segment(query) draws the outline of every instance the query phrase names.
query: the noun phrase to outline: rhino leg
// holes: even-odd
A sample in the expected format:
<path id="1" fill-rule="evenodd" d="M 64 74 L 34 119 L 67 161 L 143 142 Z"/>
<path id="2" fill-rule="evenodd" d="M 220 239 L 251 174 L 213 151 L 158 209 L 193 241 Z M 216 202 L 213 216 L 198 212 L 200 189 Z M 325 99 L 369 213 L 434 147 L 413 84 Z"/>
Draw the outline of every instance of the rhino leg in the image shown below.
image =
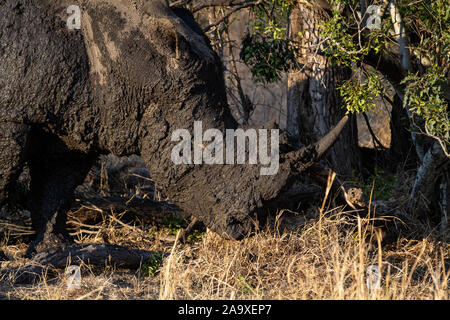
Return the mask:
<path id="1" fill-rule="evenodd" d="M 0 122 L 0 205 L 3 205 L 7 201 L 9 193 L 14 189 L 14 186 L 23 168 L 26 149 L 26 142 L 29 131 L 29 127 L 25 125 L 11 122 Z"/>
<path id="2" fill-rule="evenodd" d="M 36 130 L 29 141 L 32 148 L 29 163 L 31 179 L 31 188 L 29 200 L 33 228 L 36 232 L 36 237 L 28 249 L 27 256 L 57 246 L 63 246 L 72 242 L 66 229 L 66 214 L 74 199 L 74 191 L 77 186 L 82 184 L 95 159 L 93 155 L 70 149 L 66 143 L 54 135 Z"/>

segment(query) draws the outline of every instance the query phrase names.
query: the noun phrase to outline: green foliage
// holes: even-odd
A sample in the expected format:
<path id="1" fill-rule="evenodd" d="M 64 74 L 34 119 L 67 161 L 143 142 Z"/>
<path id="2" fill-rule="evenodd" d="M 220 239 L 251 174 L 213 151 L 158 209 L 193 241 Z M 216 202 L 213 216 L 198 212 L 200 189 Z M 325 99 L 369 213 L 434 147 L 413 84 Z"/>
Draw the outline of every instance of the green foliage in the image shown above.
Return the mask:
<path id="1" fill-rule="evenodd" d="M 334 63 L 338 63 L 351 68 L 354 62 L 360 61 L 360 57 L 356 44 L 353 40 L 352 35 L 347 32 L 347 30 L 351 24 L 349 21 L 350 19 L 343 16 L 337 12 L 334 12 L 332 17 L 328 20 L 322 23 L 320 27 L 320 33 L 323 38 L 328 39 L 324 52 Z M 364 53 L 368 50 L 366 49 L 361 53 Z"/>
<path id="2" fill-rule="evenodd" d="M 365 28 L 361 29 L 361 33 L 350 31 L 357 30 L 361 27 L 358 22 L 353 16 L 347 16 L 335 11 L 331 17 L 320 25 L 320 34 L 325 42 L 325 47 L 323 53 L 329 57 L 333 63 L 349 67 L 355 70 L 356 63 L 362 61 L 362 58 L 367 55 L 372 51 L 378 53 L 384 50 L 388 40 L 386 36 L 391 25 L 389 22 L 381 25 L 382 30 L 371 30 L 370 32 Z M 363 35 L 367 41 L 360 40 Z"/>
<path id="3" fill-rule="evenodd" d="M 245 35 L 243 39 L 240 57 L 250 68 L 255 82 L 270 83 L 280 81 L 282 78 L 281 74 L 294 67 L 296 63 L 296 55 L 298 50 L 294 42 L 287 38 L 287 26 L 288 16 L 294 4 L 293 0 L 266 0 L 251 8 L 253 15 L 251 19 L 252 23 L 249 27 L 249 31 Z"/>
<path id="4" fill-rule="evenodd" d="M 411 74 L 405 78 L 402 84 L 406 85 L 404 105 L 409 107 L 412 113 L 414 125 L 413 130 L 418 131 L 439 140 L 444 150 L 448 153 L 450 146 L 450 127 L 448 102 L 444 96 L 444 86 L 448 87 L 448 74 L 450 66 L 450 6 L 448 0 L 422 1 L 413 6 L 409 5 L 405 0 L 399 2 L 400 9 L 405 21 L 410 37 L 418 39 L 412 51 L 421 57 L 428 59 L 431 65 L 427 68 Z"/>
<path id="5" fill-rule="evenodd" d="M 178 216 L 174 215 L 169 215 L 163 218 L 164 230 L 165 231 L 171 235 L 176 235 L 180 229 L 182 229 L 186 228 L 187 224 L 186 220 Z"/>
<path id="6" fill-rule="evenodd" d="M 148 259 L 142 264 L 141 270 L 144 276 L 147 277 L 151 276 L 152 277 L 156 276 L 160 269 L 162 265 L 163 261 L 163 257 L 162 253 L 156 252 L 158 253 L 155 253 Z"/>
<path id="7" fill-rule="evenodd" d="M 255 34 L 259 34 L 271 39 L 278 40 L 285 39 L 286 36 L 288 16 L 294 4 L 294 0 L 266 0 L 253 7 L 252 6 L 253 18 L 253 23 L 252 27 Z"/>
<path id="8" fill-rule="evenodd" d="M 387 200 L 391 197 L 393 188 L 398 178 L 397 176 L 392 174 L 388 173 L 376 166 L 373 175 L 368 178 L 366 183 L 362 187 L 363 192 L 366 199 L 369 201 L 372 190 L 373 186 L 373 191 L 372 200 Z"/>
<path id="9" fill-rule="evenodd" d="M 412 119 L 416 126 L 414 129 L 437 139 L 448 150 L 450 146 L 449 137 L 450 125 L 448 103 L 444 97 L 443 86 L 448 84 L 448 74 L 450 66 L 450 6 L 448 0 L 428 0 L 420 1 L 413 5 L 408 0 L 398 0 L 397 4 L 409 37 L 410 43 L 409 47 L 412 55 L 418 58 L 425 58 L 432 65 L 406 77 L 402 84 L 406 85 L 405 104 L 409 106 L 415 119 Z M 323 52 L 331 58 L 333 62 L 349 67 L 356 71 L 361 68 L 361 62 L 369 53 L 389 52 L 389 43 L 398 41 L 388 30 L 393 30 L 390 15 L 386 14 L 383 18 L 381 26 L 382 30 L 368 30 L 361 27 L 360 23 L 354 14 L 349 15 L 344 12 L 343 14 L 336 12 L 326 21 L 321 26 L 321 35 L 326 41 L 326 48 Z M 361 83 L 347 82 L 340 87 L 340 91 L 345 103 L 348 113 L 360 112 L 374 107 L 373 99 L 382 92 L 379 80 L 369 77 L 367 82 Z M 346 4 L 353 13 L 360 10 L 359 1 L 352 1 L 334 0 L 333 4 Z"/>
<path id="10" fill-rule="evenodd" d="M 407 30 L 410 35 L 419 39 L 415 45 L 417 50 L 421 53 L 421 55 L 430 59 L 432 63 L 444 69 L 449 66 L 450 60 L 450 6 L 448 0 L 426 0 L 418 2 L 416 5 L 410 5 L 409 1 L 403 0 L 399 2 L 399 8 L 404 19 Z"/>
<path id="11" fill-rule="evenodd" d="M 340 93 L 342 97 L 345 104 L 345 108 L 347 109 L 347 114 L 351 113 L 355 113 L 364 112 L 368 110 L 373 110 L 376 106 L 373 100 L 380 95 L 382 91 L 381 81 L 376 73 L 369 73 L 366 78 L 366 81 L 359 83 L 350 80 L 345 83 L 339 87 Z"/>
<path id="12" fill-rule="evenodd" d="M 192 243 L 201 241 L 203 237 L 206 233 L 198 230 L 194 230 L 191 234 L 189 234 L 187 238 L 187 242 Z"/>
<path id="13" fill-rule="evenodd" d="M 415 118 L 410 120 L 416 124 L 419 131 L 439 140 L 444 148 L 450 149 L 449 134 L 449 114 L 448 103 L 444 97 L 443 85 L 448 86 L 448 75 L 450 67 L 450 6 L 448 0 L 423 0 L 412 4 L 407 0 L 396 0 L 408 37 L 413 71 L 403 82 L 406 88 L 405 97 Z M 394 32 L 389 9 L 382 18 L 381 30 L 371 30 L 364 26 L 360 13 L 361 9 L 359 0 L 330 0 L 331 5 L 338 5 L 345 10 L 335 11 L 320 25 L 321 45 L 318 54 L 325 54 L 334 63 L 350 68 L 356 73 L 363 71 L 365 60 L 375 54 L 387 53 L 394 59 L 398 59 L 396 49 L 398 39 Z M 242 60 L 250 67 L 255 81 L 266 83 L 280 81 L 282 72 L 296 68 L 299 51 L 297 43 L 287 37 L 288 16 L 294 6 L 303 5 L 293 0 L 264 0 L 251 8 L 253 22 L 244 38 L 241 53 Z M 364 81 L 348 81 L 339 87 L 348 113 L 357 113 L 372 109 L 374 105 L 373 100 L 384 91 L 380 79 L 374 74 L 366 76 Z M 382 1 L 370 1 L 368 5 L 382 5 Z M 417 62 L 422 59 L 428 61 L 419 68 Z"/>
<path id="14" fill-rule="evenodd" d="M 246 277 L 242 276 L 244 275 L 239 275 L 238 278 L 240 285 L 240 291 L 243 293 L 248 294 L 252 291 L 254 291 L 254 287 L 252 283 L 249 281 L 247 281 Z"/>
<path id="15" fill-rule="evenodd" d="M 423 120 L 426 133 L 442 141 L 443 147 L 450 148 L 450 132 L 449 109 L 447 101 L 443 97 L 442 86 L 448 83 L 448 79 L 444 77 L 440 68 L 435 67 L 428 70 L 426 74 L 420 76 L 419 74 L 411 74 L 405 78 L 402 84 L 406 84 L 406 97 L 411 110 L 414 116 L 418 116 Z"/>
<path id="16" fill-rule="evenodd" d="M 241 59 L 250 67 L 255 82 L 272 83 L 281 80 L 281 73 L 287 71 L 296 64 L 296 49 L 289 40 L 279 39 L 269 39 L 256 35 L 247 34 L 243 39 L 242 49 L 240 55 Z"/>
<path id="17" fill-rule="evenodd" d="M 368 179 L 363 179 L 354 175 L 350 182 L 358 186 L 363 192 L 364 198 L 369 202 L 373 187 L 372 200 L 388 200 L 392 196 L 392 192 L 394 188 L 395 184 L 398 180 L 398 176 L 387 172 L 375 165 L 374 173 L 367 178 Z"/>

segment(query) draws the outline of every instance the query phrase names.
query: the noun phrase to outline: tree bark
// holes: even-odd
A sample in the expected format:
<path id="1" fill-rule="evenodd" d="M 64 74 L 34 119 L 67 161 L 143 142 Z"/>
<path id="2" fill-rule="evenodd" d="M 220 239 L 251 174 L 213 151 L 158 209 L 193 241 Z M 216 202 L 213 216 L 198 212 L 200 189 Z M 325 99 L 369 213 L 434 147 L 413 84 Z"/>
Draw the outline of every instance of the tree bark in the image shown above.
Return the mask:
<path id="1" fill-rule="evenodd" d="M 287 130 L 299 140 L 302 144 L 307 145 L 325 136 L 332 126 L 336 125 L 345 114 L 337 87 L 344 80 L 349 78 L 350 74 L 348 70 L 339 66 L 333 66 L 327 57 L 321 55 L 321 39 L 319 26 L 329 15 L 317 5 L 309 6 L 299 3 L 293 10 L 290 16 L 289 27 L 290 38 L 299 42 L 302 47 L 298 60 L 298 70 L 291 71 L 288 76 L 288 94 L 287 109 L 288 113 Z M 357 129 L 355 120 L 352 116 L 348 124 L 341 133 L 340 137 L 325 156 L 328 165 L 341 174 L 351 174 L 352 170 L 359 166 L 359 160 L 357 144 Z"/>
<path id="2" fill-rule="evenodd" d="M 411 192 L 408 206 L 411 211 L 415 212 L 419 215 L 424 215 L 430 212 L 439 212 L 438 206 L 440 202 L 442 207 L 442 199 L 439 198 L 439 191 L 436 193 L 436 186 L 440 186 L 438 185 L 440 178 L 445 185 L 447 182 L 442 180 L 447 176 L 444 174 L 450 162 L 449 160 L 443 151 L 441 146 L 437 140 L 424 156 L 422 165 L 419 167 L 414 185 Z M 445 204 L 446 211 L 448 209 Z"/>

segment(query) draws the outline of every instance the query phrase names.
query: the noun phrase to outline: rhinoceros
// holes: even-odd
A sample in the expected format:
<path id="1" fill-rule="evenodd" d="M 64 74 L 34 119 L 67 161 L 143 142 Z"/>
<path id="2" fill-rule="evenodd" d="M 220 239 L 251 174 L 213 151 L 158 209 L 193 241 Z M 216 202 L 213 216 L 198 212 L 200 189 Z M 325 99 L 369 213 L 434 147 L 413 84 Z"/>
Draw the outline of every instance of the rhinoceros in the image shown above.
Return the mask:
<path id="1" fill-rule="evenodd" d="M 201 123 L 203 130 L 212 129 L 225 133 L 240 128 L 228 107 L 221 61 L 189 11 L 179 8 L 171 8 L 166 0 L 0 0 L 0 201 L 5 202 L 25 164 L 29 165 L 31 180 L 29 207 L 36 238 L 30 246 L 32 253 L 70 241 L 66 226 L 66 212 L 72 204 L 75 188 L 82 183 L 99 154 L 113 153 L 119 156 L 137 154 L 143 158 L 153 180 L 170 201 L 200 220 L 210 229 L 225 237 L 240 239 L 250 234 L 259 215 L 265 214 L 267 208 L 276 207 L 298 177 L 330 147 L 347 120 L 343 118 L 333 130 L 318 143 L 296 148 L 282 131 L 280 139 L 287 142 L 270 150 L 279 149 L 277 171 L 272 174 L 261 174 L 267 163 L 199 163 L 185 161 L 180 164 L 173 161 L 173 150 L 177 143 L 172 137 L 177 130 L 185 130 L 194 136 L 196 124 Z M 274 124 L 258 127 L 245 127 L 242 131 L 252 129 L 277 129 Z M 74 7 L 79 9 L 79 20 L 69 21 L 76 12 Z"/>

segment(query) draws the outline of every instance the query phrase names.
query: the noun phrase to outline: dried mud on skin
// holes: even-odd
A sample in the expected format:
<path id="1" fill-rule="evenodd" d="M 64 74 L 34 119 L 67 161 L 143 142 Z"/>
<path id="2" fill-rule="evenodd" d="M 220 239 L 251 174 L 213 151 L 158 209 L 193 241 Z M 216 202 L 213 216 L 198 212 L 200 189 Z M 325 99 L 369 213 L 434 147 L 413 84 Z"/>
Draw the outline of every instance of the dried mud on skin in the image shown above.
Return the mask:
<path id="1" fill-rule="evenodd" d="M 81 30 L 68 30 L 64 13 L 70 1 L 37 1 L 7 0 L 0 2 L 0 44 L 12 43 L 1 51 L 0 67 L 3 81 L 0 91 L 0 167 L 2 179 L 0 187 L 1 201 L 5 200 L 25 162 L 30 166 L 31 188 L 29 200 L 32 221 L 37 237 L 29 252 L 49 249 L 55 243 L 65 243 L 68 237 L 65 227 L 66 213 L 72 202 L 75 188 L 80 185 L 99 154 L 109 152 L 121 156 L 131 154 L 141 155 L 156 185 L 170 201 L 187 213 L 196 217 L 212 230 L 225 237 L 241 239 L 251 233 L 259 214 L 266 215 L 269 209 L 279 204 L 278 197 L 291 186 L 307 164 L 314 160 L 315 146 L 292 154 L 293 147 L 287 144 L 281 149 L 279 174 L 264 177 L 259 174 L 261 165 L 175 165 L 170 159 L 173 146 L 171 135 L 174 130 L 185 128 L 192 133 L 194 121 L 202 121 L 203 129 L 215 128 L 223 131 L 239 127 L 228 109 L 221 62 L 189 12 L 181 9 L 171 10 L 165 1 L 137 1 L 135 5 L 126 0 L 87 1 L 79 4 L 83 13 Z"/>

